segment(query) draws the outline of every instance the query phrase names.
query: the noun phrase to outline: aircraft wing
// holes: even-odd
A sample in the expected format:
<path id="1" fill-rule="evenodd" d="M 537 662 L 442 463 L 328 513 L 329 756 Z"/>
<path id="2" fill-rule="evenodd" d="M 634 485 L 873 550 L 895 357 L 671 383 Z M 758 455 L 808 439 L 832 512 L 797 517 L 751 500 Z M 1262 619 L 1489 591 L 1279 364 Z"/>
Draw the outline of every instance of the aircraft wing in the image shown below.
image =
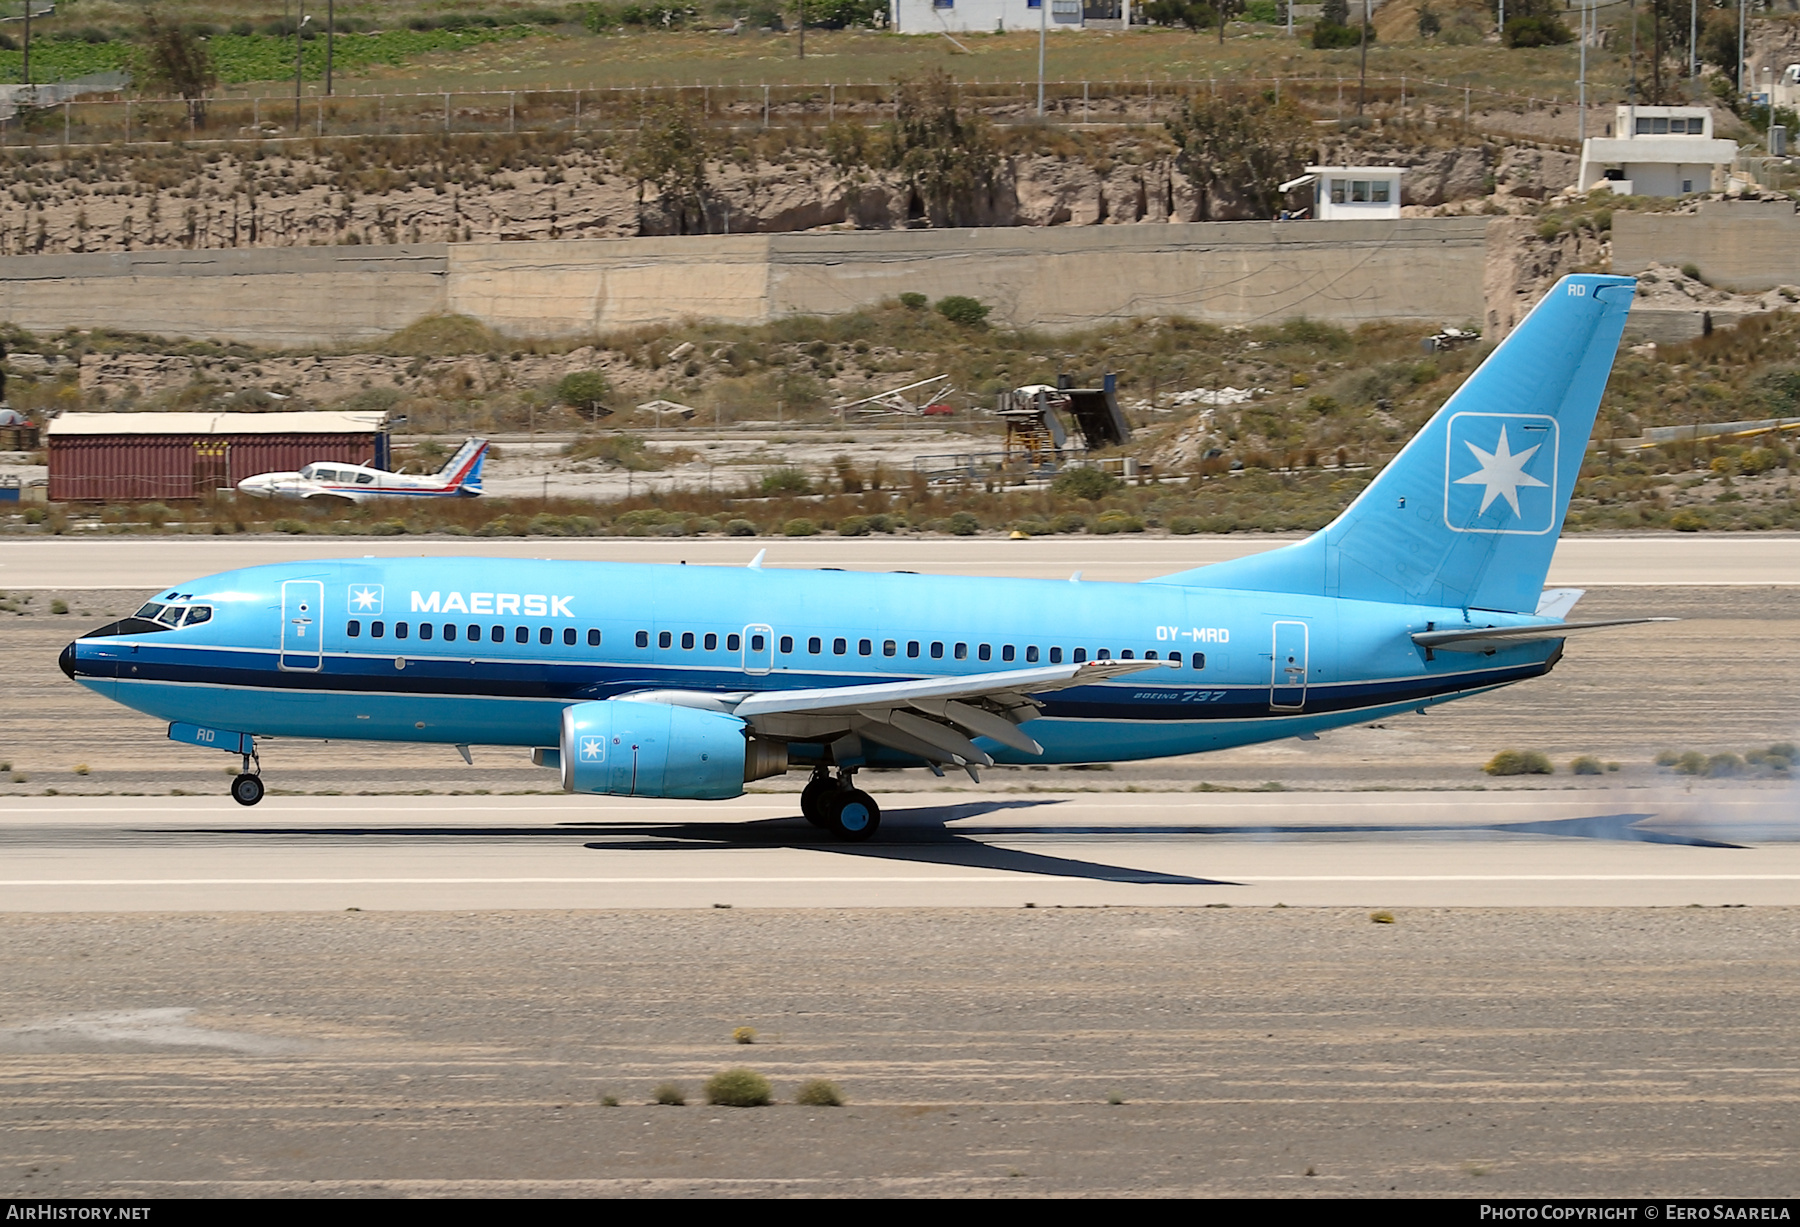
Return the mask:
<path id="1" fill-rule="evenodd" d="M 840 729 L 887 747 L 924 758 L 930 764 L 952 763 L 963 768 L 992 765 L 993 759 L 972 742 L 979 735 L 1029 754 L 1042 754 L 1042 747 L 1016 726 L 1037 716 L 1040 705 L 1029 696 L 1171 665 L 1161 660 L 1108 660 L 952 677 L 846 687 L 763 692 L 736 702 L 732 712 L 761 731 L 794 733 L 808 726 Z"/>
<path id="2" fill-rule="evenodd" d="M 1532 640 L 1559 639 L 1573 632 L 1641 624 L 1678 621 L 1672 617 L 1645 618 L 1569 623 L 1562 622 L 1506 627 L 1471 628 L 1413 633 L 1411 637 L 1416 644 L 1429 650 L 1441 650 L 1485 653 Z"/>

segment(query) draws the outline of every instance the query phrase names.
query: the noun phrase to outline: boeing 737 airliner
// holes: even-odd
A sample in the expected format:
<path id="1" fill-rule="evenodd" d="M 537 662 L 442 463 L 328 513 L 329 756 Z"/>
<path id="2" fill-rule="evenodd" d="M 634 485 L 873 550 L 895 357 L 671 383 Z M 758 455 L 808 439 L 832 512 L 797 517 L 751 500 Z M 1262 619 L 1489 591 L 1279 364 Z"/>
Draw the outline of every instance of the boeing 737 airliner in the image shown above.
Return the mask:
<path id="1" fill-rule="evenodd" d="M 1301 736 L 1409 711 L 1548 673 L 1571 631 L 1619 624 L 1562 620 L 1580 593 L 1542 588 L 1635 288 L 1629 277 L 1566 276 L 1343 513 L 1311 538 L 1266 553 L 1133 584 L 818 571 L 723 568 L 461 558 L 373 559 L 259 566 L 179 583 L 129 617 L 70 643 L 59 663 L 80 684 L 168 723 L 170 738 L 242 756 L 232 795 L 246 805 L 261 799 L 259 739 L 294 738 L 511 746 L 559 773 L 566 792 L 716 800 L 740 795 L 746 782 L 797 768 L 813 773 L 800 802 L 805 817 L 847 839 L 867 839 L 880 825 L 878 804 L 852 782 L 863 766 L 977 770 L 986 765 L 1146 759 Z"/>

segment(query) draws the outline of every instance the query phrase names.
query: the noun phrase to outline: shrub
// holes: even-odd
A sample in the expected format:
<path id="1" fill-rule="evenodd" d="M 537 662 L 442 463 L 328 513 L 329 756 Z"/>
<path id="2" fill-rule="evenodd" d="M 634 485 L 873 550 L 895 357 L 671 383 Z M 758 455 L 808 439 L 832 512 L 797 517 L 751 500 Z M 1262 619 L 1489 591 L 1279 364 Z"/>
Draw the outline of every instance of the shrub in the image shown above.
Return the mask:
<path id="1" fill-rule="evenodd" d="M 69 613 L 69 607 L 63 600 L 57 599 L 52 601 L 51 606 L 51 610 L 52 614 L 62 615 Z"/>
<path id="2" fill-rule="evenodd" d="M 1710 778 L 1728 777 L 1742 774 L 1745 768 L 1744 759 L 1733 753 L 1726 752 L 1713 755 L 1706 759 L 1704 775 Z"/>
<path id="3" fill-rule="evenodd" d="M 1689 280 L 1698 281 L 1702 281 L 1701 271 L 1696 264 L 1690 263 L 1685 263 L 1681 268 L 1682 275 Z"/>
<path id="4" fill-rule="evenodd" d="M 845 517 L 837 523 L 836 530 L 839 536 L 866 536 L 871 533 L 872 527 L 868 517 L 854 515 Z"/>
<path id="5" fill-rule="evenodd" d="M 757 528 L 749 519 L 735 518 L 728 521 L 724 527 L 725 533 L 729 536 L 757 536 Z"/>
<path id="6" fill-rule="evenodd" d="M 812 482 L 803 469 L 790 466 L 767 470 L 760 479 L 760 490 L 763 495 L 788 494 L 806 494 L 812 492 Z"/>
<path id="7" fill-rule="evenodd" d="M 1381 924 L 1395 924 L 1395 918 L 1392 912 L 1385 910 L 1378 910 L 1370 914 L 1369 918 L 1372 923 Z"/>
<path id="8" fill-rule="evenodd" d="M 899 294 L 898 300 L 905 308 L 916 311 L 925 309 L 929 302 L 928 297 L 924 294 L 913 292 Z"/>
<path id="9" fill-rule="evenodd" d="M 818 525 L 814 520 L 807 518 L 795 518 L 787 521 L 783 526 L 783 534 L 790 537 L 801 537 L 817 535 L 820 530 Z"/>
<path id="10" fill-rule="evenodd" d="M 1491 776 L 1507 776 L 1533 774 L 1550 775 L 1555 769 L 1546 755 L 1538 751 L 1503 750 L 1495 755 L 1482 769 Z"/>
<path id="11" fill-rule="evenodd" d="M 557 399 L 590 419 L 608 415 L 610 411 L 603 403 L 611 393 L 610 383 L 603 373 L 596 371 L 571 372 L 560 380 L 556 389 Z"/>
<path id="12" fill-rule="evenodd" d="M 1102 534 L 1112 534 L 1122 532 L 1143 532 L 1146 524 L 1140 517 L 1118 510 L 1107 510 L 1098 516 L 1093 531 Z"/>
<path id="13" fill-rule="evenodd" d="M 1091 468 L 1072 468 L 1058 474 L 1051 484 L 1051 493 L 1067 497 L 1071 497 L 1094 501 L 1106 496 L 1120 487 L 1121 483 L 1119 479 L 1099 469 Z"/>
<path id="14" fill-rule="evenodd" d="M 1509 19 L 1506 23 L 1503 36 L 1505 45 L 1513 49 L 1564 45 L 1572 41 L 1574 36 L 1567 26 L 1552 16 L 1532 16 L 1528 15 Z"/>
<path id="15" fill-rule="evenodd" d="M 844 1101 L 841 1093 L 834 1083 L 824 1079 L 812 1079 L 802 1085 L 795 1097 L 795 1103 L 802 1106 L 829 1107 L 842 1106 Z"/>
<path id="16" fill-rule="evenodd" d="M 741 1067 L 722 1071 L 708 1080 L 705 1087 L 707 1103 L 718 1106 L 749 1107 L 766 1105 L 771 1102 L 772 1088 L 767 1078 L 749 1069 Z"/>
<path id="17" fill-rule="evenodd" d="M 1074 533 L 1085 531 L 1087 527 L 1087 518 L 1079 513 L 1071 512 L 1064 512 L 1057 515 L 1053 518 L 1050 525 L 1053 532 L 1061 534 Z"/>
<path id="18" fill-rule="evenodd" d="M 658 1105 L 671 1106 L 686 1106 L 685 1092 L 679 1084 L 672 1082 L 666 1082 L 658 1086 L 653 1092 L 653 1103 Z"/>
<path id="19" fill-rule="evenodd" d="M 1578 757 L 1571 761 L 1570 768 L 1573 775 L 1599 775 L 1604 773 L 1604 765 L 1598 758 L 1590 755 Z"/>
<path id="20" fill-rule="evenodd" d="M 90 775 L 91 770 L 88 764 L 77 764 L 73 769 L 74 773 L 79 776 L 86 777 Z"/>
<path id="21" fill-rule="evenodd" d="M 980 520 L 974 514 L 966 511 L 959 511 L 949 517 L 946 527 L 947 531 L 953 535 L 964 536 L 975 535 L 981 528 Z"/>
<path id="22" fill-rule="evenodd" d="M 745 1045 L 754 1044 L 757 1034 L 754 1028 L 747 1026 L 741 1026 L 733 1030 L 732 1038 L 735 1043 Z"/>
<path id="23" fill-rule="evenodd" d="M 1337 49 L 1360 46 L 1361 40 L 1361 26 L 1338 25 L 1321 21 L 1313 27 L 1311 34 L 1311 44 L 1313 48 L 1322 50 Z M 1375 41 L 1373 27 L 1370 31 L 1370 43 Z"/>
<path id="24" fill-rule="evenodd" d="M 973 328 L 983 325 L 990 310 L 976 299 L 968 296 L 954 295 L 940 299 L 935 305 L 935 310 L 946 319 L 959 326 Z"/>

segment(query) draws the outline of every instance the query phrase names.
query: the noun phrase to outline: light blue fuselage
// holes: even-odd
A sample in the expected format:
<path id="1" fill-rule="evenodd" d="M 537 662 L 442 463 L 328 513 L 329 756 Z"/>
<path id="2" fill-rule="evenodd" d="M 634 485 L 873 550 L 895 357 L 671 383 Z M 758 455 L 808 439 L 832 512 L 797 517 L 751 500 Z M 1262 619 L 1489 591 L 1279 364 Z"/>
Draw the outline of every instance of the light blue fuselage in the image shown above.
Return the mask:
<path id="1" fill-rule="evenodd" d="M 555 747 L 561 713 L 567 705 L 655 689 L 725 693 L 850 685 L 995 672 L 1071 660 L 1179 655 L 1181 665 L 1042 695 L 1043 713 L 1023 728 L 1045 748 L 1039 758 L 982 738 L 976 743 L 1002 763 L 1064 763 L 1142 759 L 1243 745 L 1354 724 L 1546 673 L 1561 652 L 1560 640 L 1534 641 L 1489 655 L 1425 651 L 1409 634 L 1465 625 L 1464 610 L 1152 582 L 1128 584 L 874 573 L 455 558 L 262 565 L 184 583 L 166 595 L 212 606 L 212 620 L 174 630 L 126 632 L 77 640 L 64 662 L 83 686 L 156 718 L 270 737 Z M 921 759 L 870 746 L 870 765 L 917 765 Z M 1482 626 L 1534 622 L 1521 614 L 1481 614 Z M 817 761 L 817 753 L 795 744 L 794 762 Z"/>

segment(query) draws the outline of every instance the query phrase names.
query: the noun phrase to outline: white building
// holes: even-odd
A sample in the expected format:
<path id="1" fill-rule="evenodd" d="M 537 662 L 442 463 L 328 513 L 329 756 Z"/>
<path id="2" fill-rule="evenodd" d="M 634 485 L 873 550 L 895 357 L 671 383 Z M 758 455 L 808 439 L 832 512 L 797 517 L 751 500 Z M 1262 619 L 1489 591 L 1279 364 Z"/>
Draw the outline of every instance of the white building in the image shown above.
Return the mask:
<path id="1" fill-rule="evenodd" d="M 1400 218 L 1402 177 L 1406 168 L 1390 166 L 1338 167 L 1326 166 L 1307 166 L 1303 175 L 1280 186 L 1280 191 L 1286 192 L 1311 185 L 1315 194 L 1311 217 L 1321 220 L 1371 220 Z"/>
<path id="2" fill-rule="evenodd" d="M 1043 23 L 1050 30 L 1079 30 L 1085 28 L 1120 29 L 1128 25 L 1133 0 L 889 0 L 891 29 L 904 34 L 949 34 L 1011 30 L 1035 30 Z M 1047 3 L 1050 11 L 1044 12 L 1041 6 Z"/>
<path id="3" fill-rule="evenodd" d="M 1676 107 L 1619 105 L 1612 134 L 1584 141 L 1577 183 L 1583 192 L 1604 186 L 1619 194 L 1667 196 L 1722 190 L 1739 147 L 1732 140 L 1714 139 L 1711 110 L 1703 107 Z"/>

